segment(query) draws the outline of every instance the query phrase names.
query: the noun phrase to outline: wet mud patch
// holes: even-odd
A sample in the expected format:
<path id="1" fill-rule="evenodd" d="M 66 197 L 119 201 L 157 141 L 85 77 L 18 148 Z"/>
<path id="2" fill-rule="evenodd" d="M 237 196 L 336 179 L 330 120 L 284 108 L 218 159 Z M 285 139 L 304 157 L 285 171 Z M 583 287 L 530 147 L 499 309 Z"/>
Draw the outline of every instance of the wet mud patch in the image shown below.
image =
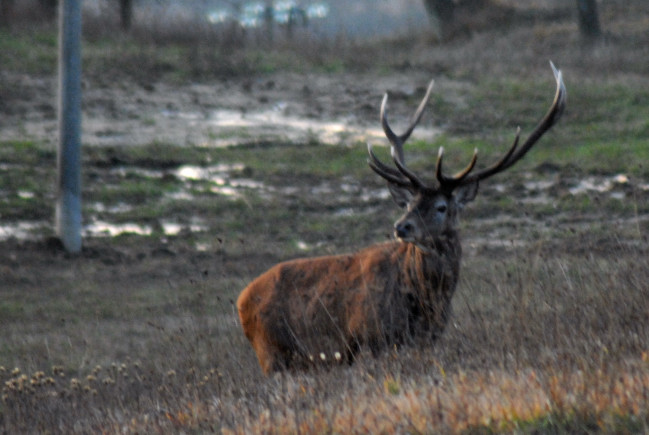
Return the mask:
<path id="1" fill-rule="evenodd" d="M 141 85 L 135 82 L 124 82 L 107 86 L 89 78 L 83 94 L 83 125 L 82 144 L 90 146 L 140 146 L 157 142 L 189 146 L 228 146 L 265 141 L 297 144 L 311 142 L 333 144 L 382 139 L 383 134 L 378 123 L 379 106 L 383 92 L 390 92 L 395 103 L 391 109 L 396 119 L 408 120 L 430 77 L 416 72 L 416 77 L 379 77 L 360 74 L 330 75 L 281 73 L 248 78 L 233 78 L 206 84 L 193 83 L 178 85 L 160 82 Z M 54 145 L 57 139 L 56 110 L 56 79 L 7 73 L 2 77 L 10 87 L 13 82 L 24 91 L 40 88 L 40 92 L 29 91 L 29 96 L 0 120 L 0 142 L 20 138 Z M 429 125 L 422 125 L 414 137 L 429 139 L 441 131 Z"/>
<path id="2" fill-rule="evenodd" d="M 215 247 L 214 237 L 240 237 L 247 236 L 246 225 L 257 225 L 269 232 L 261 238 L 279 246 L 293 245 L 302 250 L 328 246 L 333 250 L 341 233 L 335 227 L 349 228 L 369 243 L 389 236 L 392 222 L 398 213 L 384 184 L 367 174 L 361 176 L 337 173 L 312 175 L 308 169 L 295 171 L 259 166 L 236 153 L 223 154 L 219 149 L 154 145 L 138 149 L 108 148 L 91 149 L 84 157 L 84 238 L 112 238 L 127 235 L 166 239 L 180 237 L 194 239 L 194 249 L 205 251 Z M 483 186 L 475 203 L 468 206 L 462 218 L 467 246 L 479 250 L 481 246 L 518 247 L 568 232 L 604 231 L 604 227 L 624 229 L 631 237 L 649 226 L 649 216 L 646 204 L 649 197 L 649 186 L 641 180 L 622 174 L 577 176 L 568 168 L 555 167 L 551 172 L 547 168 L 509 174 Z M 54 193 L 35 185 L 33 191 L 24 187 L 7 188 L 0 192 L 5 218 L 0 227 L 0 240 L 35 240 L 52 235 L 47 201 Z M 40 218 L 10 218 L 11 201 L 32 205 Z M 296 145 L 288 148 L 317 154 L 316 161 L 329 153 L 327 144 L 306 148 Z M 6 169 L 11 177 L 20 178 L 27 165 L 14 164 Z M 287 145 L 268 145 L 262 149 L 270 155 L 286 153 Z M 345 160 L 359 160 L 358 150 L 349 150 Z"/>
<path id="3" fill-rule="evenodd" d="M 217 251 L 222 240 L 264 245 L 264 252 L 280 258 L 307 253 L 334 253 L 390 238 L 392 223 L 399 214 L 384 184 L 367 169 L 365 143 L 386 144 L 377 118 L 382 94 L 388 90 L 390 118 L 396 131 L 402 131 L 431 77 L 425 71 L 412 71 L 402 74 L 300 74 L 286 73 L 236 78 L 205 84 L 139 83 L 129 82 L 108 86 L 90 79 L 84 92 L 84 130 L 83 193 L 84 239 L 109 244 L 120 238 L 140 238 L 156 244 L 181 239 L 197 252 Z M 501 249 L 518 248 L 572 234 L 593 238 L 608 230 L 621 232 L 629 244 L 648 227 L 649 184 L 627 173 L 590 173 L 552 162 L 539 164 L 528 172 L 514 171 L 485 182 L 475 202 L 467 207 L 461 219 L 465 245 L 476 252 L 486 246 Z M 33 241 L 52 236 L 55 154 L 54 79 L 8 75 L 6 79 L 20 84 L 20 89 L 39 89 L 33 98 L 0 120 L 0 140 L 9 143 L 21 138 L 20 146 L 12 153 L 3 153 L 4 182 L 0 194 L 0 240 Z M 435 141 L 445 123 L 450 104 L 464 107 L 475 83 L 439 77 L 435 98 L 415 134 L 411 158 L 431 161 L 436 153 L 421 141 Z"/>

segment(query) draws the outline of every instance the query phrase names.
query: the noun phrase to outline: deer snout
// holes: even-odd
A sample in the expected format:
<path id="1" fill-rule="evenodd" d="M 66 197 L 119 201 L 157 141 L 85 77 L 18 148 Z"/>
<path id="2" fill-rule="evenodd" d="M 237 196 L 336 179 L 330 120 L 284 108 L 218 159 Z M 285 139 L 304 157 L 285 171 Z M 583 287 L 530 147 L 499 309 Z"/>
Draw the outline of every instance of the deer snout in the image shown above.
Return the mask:
<path id="1" fill-rule="evenodd" d="M 395 223 L 394 230 L 395 236 L 400 239 L 405 240 L 411 239 L 415 230 L 414 226 L 411 222 L 407 221 L 399 221 Z"/>

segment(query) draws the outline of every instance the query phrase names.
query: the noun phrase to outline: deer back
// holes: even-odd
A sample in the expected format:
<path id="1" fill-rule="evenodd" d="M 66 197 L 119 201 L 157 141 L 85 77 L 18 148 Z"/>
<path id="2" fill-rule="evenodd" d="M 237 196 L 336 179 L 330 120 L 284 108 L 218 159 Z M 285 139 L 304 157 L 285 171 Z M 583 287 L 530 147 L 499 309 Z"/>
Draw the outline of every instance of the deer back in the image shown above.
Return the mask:
<path id="1" fill-rule="evenodd" d="M 429 334 L 433 337 L 441 333 L 446 322 L 448 307 L 458 279 L 461 250 L 456 236 L 437 241 L 437 249 L 426 254 L 414 245 L 394 242 L 371 246 L 355 254 L 299 259 L 278 264 L 260 276 L 244 289 L 237 302 L 243 329 L 259 356 L 261 365 L 279 369 L 295 364 L 299 361 L 351 359 L 360 346 L 366 345 L 375 352 L 387 345 L 404 342 L 417 335 Z"/>

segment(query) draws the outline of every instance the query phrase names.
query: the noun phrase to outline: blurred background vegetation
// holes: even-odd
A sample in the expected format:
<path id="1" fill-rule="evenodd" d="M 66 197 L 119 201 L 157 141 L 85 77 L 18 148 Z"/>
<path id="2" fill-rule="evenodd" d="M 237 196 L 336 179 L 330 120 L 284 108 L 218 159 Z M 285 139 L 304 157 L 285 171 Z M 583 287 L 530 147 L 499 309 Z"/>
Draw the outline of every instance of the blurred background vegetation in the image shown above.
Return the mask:
<path id="1" fill-rule="evenodd" d="M 187 34 L 189 29 L 184 25 L 211 27 L 212 32 L 255 33 L 272 42 L 278 29 L 288 38 L 304 37 L 296 34 L 299 28 L 305 29 L 321 38 L 387 36 L 393 33 L 428 28 L 438 40 L 445 41 L 464 33 L 477 30 L 481 27 L 502 25 L 510 21 L 521 7 L 532 9 L 523 14 L 529 19 L 534 19 L 534 15 L 543 14 L 550 17 L 569 13 L 573 9 L 582 37 L 593 42 L 602 36 L 596 0 L 578 0 L 573 4 L 554 0 L 513 2 L 502 0 L 419 0 L 377 1 L 358 0 L 351 3 L 337 0 L 322 1 L 318 0 L 299 2 L 295 0 L 265 1 L 219 0 L 88 0 L 83 3 L 87 20 L 102 21 L 104 27 L 118 23 L 124 33 L 154 23 L 171 31 L 176 28 Z M 1 0 L 0 5 L 0 26 L 17 26 L 22 22 L 36 20 L 53 21 L 58 9 L 58 0 Z"/>

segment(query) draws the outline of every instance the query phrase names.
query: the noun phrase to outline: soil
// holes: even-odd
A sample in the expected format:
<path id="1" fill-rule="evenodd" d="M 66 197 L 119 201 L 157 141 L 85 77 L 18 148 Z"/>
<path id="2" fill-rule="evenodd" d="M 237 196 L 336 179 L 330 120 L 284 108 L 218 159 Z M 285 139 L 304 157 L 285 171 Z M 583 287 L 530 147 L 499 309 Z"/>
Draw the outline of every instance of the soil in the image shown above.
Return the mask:
<path id="1" fill-rule="evenodd" d="M 135 81 L 103 82 L 88 79 L 83 86 L 83 146 L 135 146 L 157 142 L 175 144 L 218 146 L 245 144 L 258 141 L 306 143 L 313 140 L 324 143 L 351 143 L 359 138 L 383 138 L 378 125 L 378 110 L 383 92 L 389 90 L 392 101 L 422 95 L 429 78 L 418 73 L 375 77 L 361 74 L 323 75 L 282 73 L 259 77 L 177 85 L 162 82 L 142 84 Z M 241 276 L 259 272 L 276 260 L 272 258 L 256 258 L 255 252 L 247 252 L 243 263 L 236 258 L 226 258 L 220 253 L 198 252 L 179 238 L 161 241 L 146 237 L 136 243 L 116 244 L 108 237 L 86 238 L 82 253 L 76 256 L 65 253 L 57 239 L 25 240 L 16 231 L 15 236 L 0 238 L 0 281 L 25 289 L 38 288 L 61 276 L 69 266 L 90 271 L 96 281 L 111 280 L 115 284 L 133 285 L 138 280 L 174 280 L 199 275 L 206 270 L 219 274 L 227 269 L 229 274 Z M 57 147 L 57 81 L 55 77 L 41 77 L 5 72 L 1 76 L 5 84 L 0 103 L 0 141 L 32 141 Z M 394 104 L 394 119 L 408 119 L 411 113 L 398 113 L 411 106 Z M 421 137 L 434 135 L 434 129 L 423 127 L 415 133 Z"/>
<path id="2" fill-rule="evenodd" d="M 422 95 L 430 78 L 419 72 L 379 76 L 367 74 L 308 74 L 280 73 L 255 77 L 232 78 L 206 83 L 191 83 L 176 85 L 165 83 L 140 83 L 133 81 L 109 82 L 85 81 L 83 89 L 83 124 L 82 143 L 86 146 L 124 145 L 129 146 L 158 142 L 175 144 L 234 145 L 254 141 L 279 139 L 303 143 L 311 138 L 326 143 L 338 143 L 343 139 L 350 142 L 357 136 L 382 136 L 378 122 L 379 107 L 383 93 L 389 90 L 391 101 Z M 55 145 L 57 141 L 57 82 L 55 77 L 38 77 L 4 72 L 2 78 L 9 90 L 0 103 L 0 140 L 34 140 Z M 408 119 L 409 113 L 403 113 L 409 106 L 395 104 L 391 111 L 396 119 Z M 447 93 L 462 87 L 461 83 L 441 84 Z M 420 128 L 414 133 L 423 137 L 430 136 L 430 129 Z"/>
<path id="3" fill-rule="evenodd" d="M 423 93 L 430 78 L 418 71 L 384 75 L 354 74 L 308 74 L 282 73 L 201 83 L 174 84 L 166 83 L 111 82 L 94 80 L 83 82 L 83 146 L 137 146 L 156 142 L 187 145 L 226 146 L 279 141 L 299 143 L 317 142 L 338 144 L 353 143 L 359 140 L 385 141 L 378 125 L 378 110 L 383 93 L 388 90 L 391 103 L 406 99 L 408 104 L 391 104 L 390 112 L 396 131 L 402 128 L 399 120 L 409 120 L 413 106 Z M 109 279 L 131 284 L 134 280 L 168 280 L 191 275 L 197 276 L 209 269 L 219 274 L 231 273 L 243 280 L 283 258 L 261 258 L 253 251 L 245 252 L 244 258 L 225 258 L 221 252 L 199 252 L 179 238 L 169 241 L 143 237 L 141 242 L 117 245 L 109 237 L 85 239 L 81 256 L 66 255 L 56 239 L 25 241 L 10 237 L 0 241 L 0 265 L 4 283 L 21 283 L 20 287 L 38 287 L 61 275 L 61 267 L 71 261 L 79 267 L 91 268 L 95 280 Z M 3 73 L 2 79 L 7 84 L 4 99 L 0 104 L 0 141 L 28 140 L 57 146 L 56 78 Z M 535 220 L 528 215 L 516 220 L 493 215 L 482 219 L 474 210 L 465 240 L 468 255 L 483 250 L 516 246 L 516 241 L 508 235 L 512 227 L 526 227 L 529 232 L 550 230 L 567 222 L 572 231 L 586 231 L 594 221 L 602 222 L 603 216 L 564 216 L 560 214 Z M 539 191 L 538 187 L 507 186 L 495 184 L 482 190 L 481 197 L 502 196 L 504 188 L 521 203 L 535 197 L 542 201 L 547 193 L 559 198 L 571 188 L 560 168 L 540 169 L 553 181 L 530 198 L 530 191 Z M 435 85 L 444 90 L 445 98 L 461 100 L 463 91 L 471 84 L 443 79 Z M 414 135 L 429 139 L 439 131 L 427 119 Z M 610 226 L 620 228 L 630 225 L 627 219 L 611 219 Z M 594 183 L 610 183 L 609 179 L 598 179 Z M 639 225 L 637 215 L 631 225 Z"/>

